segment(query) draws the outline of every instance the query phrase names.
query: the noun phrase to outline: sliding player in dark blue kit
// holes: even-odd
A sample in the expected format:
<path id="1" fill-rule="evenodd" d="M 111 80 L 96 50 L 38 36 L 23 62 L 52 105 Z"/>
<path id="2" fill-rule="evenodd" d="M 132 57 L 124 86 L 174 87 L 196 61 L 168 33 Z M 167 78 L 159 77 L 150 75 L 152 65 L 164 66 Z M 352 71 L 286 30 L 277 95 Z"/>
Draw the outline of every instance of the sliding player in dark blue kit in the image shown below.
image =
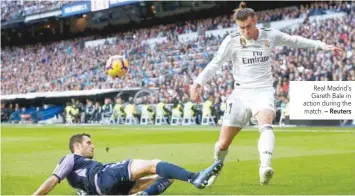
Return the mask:
<path id="1" fill-rule="evenodd" d="M 132 159 L 110 164 L 103 164 L 93 160 L 94 148 L 90 135 L 85 133 L 73 135 L 70 139 L 69 146 L 71 153 L 62 158 L 54 171 L 52 176 L 47 179 L 33 195 L 40 195 L 47 194 L 62 180 L 66 178 L 69 184 L 76 190 L 79 195 L 126 195 L 130 194 L 145 195 L 156 195 L 164 192 L 172 183 L 174 179 L 188 182 L 200 189 L 205 188 L 209 179 L 218 171 L 222 164 L 218 162 L 206 169 L 197 173 L 190 172 L 176 165 L 158 160 L 148 160 Z"/>

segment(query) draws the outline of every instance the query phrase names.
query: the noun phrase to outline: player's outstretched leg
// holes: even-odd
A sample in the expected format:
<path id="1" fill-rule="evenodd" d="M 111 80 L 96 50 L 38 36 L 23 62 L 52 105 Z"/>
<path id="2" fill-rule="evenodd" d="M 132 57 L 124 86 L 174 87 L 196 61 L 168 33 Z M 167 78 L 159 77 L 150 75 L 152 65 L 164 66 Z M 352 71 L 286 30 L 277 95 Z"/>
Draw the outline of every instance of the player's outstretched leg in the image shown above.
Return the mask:
<path id="1" fill-rule="evenodd" d="M 143 177 L 151 175 L 156 174 L 161 177 L 149 187 L 141 191 L 140 194 L 156 195 L 161 193 L 165 191 L 169 187 L 172 182 L 171 180 L 174 179 L 189 182 L 199 189 L 205 188 L 207 182 L 217 169 L 216 168 L 220 167 L 220 163 L 215 163 L 208 168 L 197 173 L 191 172 L 184 169 L 176 165 L 158 160 L 141 160 L 135 159 L 131 161 L 130 170 L 131 180 L 136 181 Z"/>
<path id="2" fill-rule="evenodd" d="M 259 170 L 260 180 L 261 185 L 265 185 L 269 184 L 274 174 L 274 171 L 272 167 L 271 169 L 271 160 L 274 147 L 275 138 L 272 126 L 272 121 L 274 117 L 274 113 L 273 111 L 268 109 L 264 109 L 259 112 L 256 117 L 258 121 L 259 125 L 260 136 L 259 139 L 258 143 L 258 147 L 260 158 L 260 166 Z"/>
<path id="3" fill-rule="evenodd" d="M 215 144 L 214 159 L 217 164 L 217 162 L 221 163 L 221 167 L 218 167 L 214 174 L 210 179 L 207 184 L 207 187 L 211 186 L 214 183 L 222 169 L 225 158 L 226 157 L 228 153 L 228 149 L 233 140 L 234 137 L 240 132 L 241 128 L 237 127 L 226 126 L 222 126 L 218 142 Z"/>

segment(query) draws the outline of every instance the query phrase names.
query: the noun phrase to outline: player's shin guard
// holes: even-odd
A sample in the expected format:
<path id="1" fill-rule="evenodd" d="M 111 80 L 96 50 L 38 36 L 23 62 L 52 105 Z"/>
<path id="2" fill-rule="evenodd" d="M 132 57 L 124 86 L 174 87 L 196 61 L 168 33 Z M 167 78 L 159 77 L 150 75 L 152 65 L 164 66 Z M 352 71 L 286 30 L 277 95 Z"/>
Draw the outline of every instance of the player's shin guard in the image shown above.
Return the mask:
<path id="1" fill-rule="evenodd" d="M 215 146 L 214 157 L 215 161 L 219 161 L 224 162 L 226 155 L 227 157 L 228 151 L 229 150 L 220 150 L 218 142 L 216 142 Z"/>
<path id="2" fill-rule="evenodd" d="M 274 147 L 275 138 L 273 130 L 272 125 L 268 124 L 264 124 L 266 125 L 261 126 L 259 130 L 260 132 L 260 137 L 258 143 L 258 148 L 260 156 L 261 165 L 259 166 L 263 167 L 266 166 L 270 166 L 271 162 L 272 155 Z"/>
<path id="3" fill-rule="evenodd" d="M 148 195 L 157 195 L 163 193 L 172 183 L 173 182 L 168 179 L 160 177 L 151 185 L 146 189 L 143 192 L 147 194 Z"/>

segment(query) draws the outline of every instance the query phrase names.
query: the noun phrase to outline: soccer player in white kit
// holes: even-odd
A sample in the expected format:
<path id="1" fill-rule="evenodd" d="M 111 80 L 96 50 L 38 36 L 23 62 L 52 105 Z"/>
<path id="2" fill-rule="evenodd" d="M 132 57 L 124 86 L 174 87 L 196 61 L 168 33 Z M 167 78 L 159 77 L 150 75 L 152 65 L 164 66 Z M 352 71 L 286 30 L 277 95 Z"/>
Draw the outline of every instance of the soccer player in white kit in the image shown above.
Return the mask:
<path id="1" fill-rule="evenodd" d="M 201 87 L 210 80 L 223 63 L 228 62 L 231 58 L 233 66 L 233 75 L 235 82 L 235 87 L 232 93 L 227 100 L 227 108 L 224 114 L 219 139 L 215 145 L 214 159 L 219 162 L 223 162 L 228 152 L 228 149 L 234 138 L 248 122 L 254 116 L 258 123 L 260 135 L 258 143 L 258 148 L 261 162 L 259 170 L 261 186 L 269 183 L 275 171 L 271 167 L 271 159 L 274 147 L 275 140 L 272 123 L 275 116 L 274 103 L 274 93 L 272 71 L 271 65 L 272 61 L 272 49 L 276 46 L 280 46 L 285 45 L 300 48 L 310 48 L 330 50 L 339 55 L 343 50 L 334 46 L 328 45 L 320 41 L 311 40 L 298 36 L 293 36 L 286 34 L 274 29 L 262 28 L 256 27 L 256 21 L 254 9 L 246 8 L 246 4 L 243 1 L 233 15 L 240 31 L 229 34 L 223 41 L 217 53 L 213 59 L 199 75 L 190 89 L 191 99 L 197 101 L 201 93 Z M 209 187 L 216 180 L 217 174 L 208 183 Z"/>

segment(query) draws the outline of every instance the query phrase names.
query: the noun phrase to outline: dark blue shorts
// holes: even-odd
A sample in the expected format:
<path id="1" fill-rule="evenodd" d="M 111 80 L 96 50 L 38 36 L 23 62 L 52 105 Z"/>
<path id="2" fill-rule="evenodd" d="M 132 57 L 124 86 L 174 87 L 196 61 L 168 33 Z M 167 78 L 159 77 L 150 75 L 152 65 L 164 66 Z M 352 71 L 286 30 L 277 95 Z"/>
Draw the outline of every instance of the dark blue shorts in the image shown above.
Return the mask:
<path id="1" fill-rule="evenodd" d="M 135 183 L 135 181 L 131 181 L 130 178 L 131 178 L 130 174 L 129 167 L 131 160 L 126 160 L 116 163 L 115 163 L 104 165 L 103 169 L 97 173 L 96 183 L 95 184 L 97 191 L 99 194 L 108 195 L 128 195 Z"/>

